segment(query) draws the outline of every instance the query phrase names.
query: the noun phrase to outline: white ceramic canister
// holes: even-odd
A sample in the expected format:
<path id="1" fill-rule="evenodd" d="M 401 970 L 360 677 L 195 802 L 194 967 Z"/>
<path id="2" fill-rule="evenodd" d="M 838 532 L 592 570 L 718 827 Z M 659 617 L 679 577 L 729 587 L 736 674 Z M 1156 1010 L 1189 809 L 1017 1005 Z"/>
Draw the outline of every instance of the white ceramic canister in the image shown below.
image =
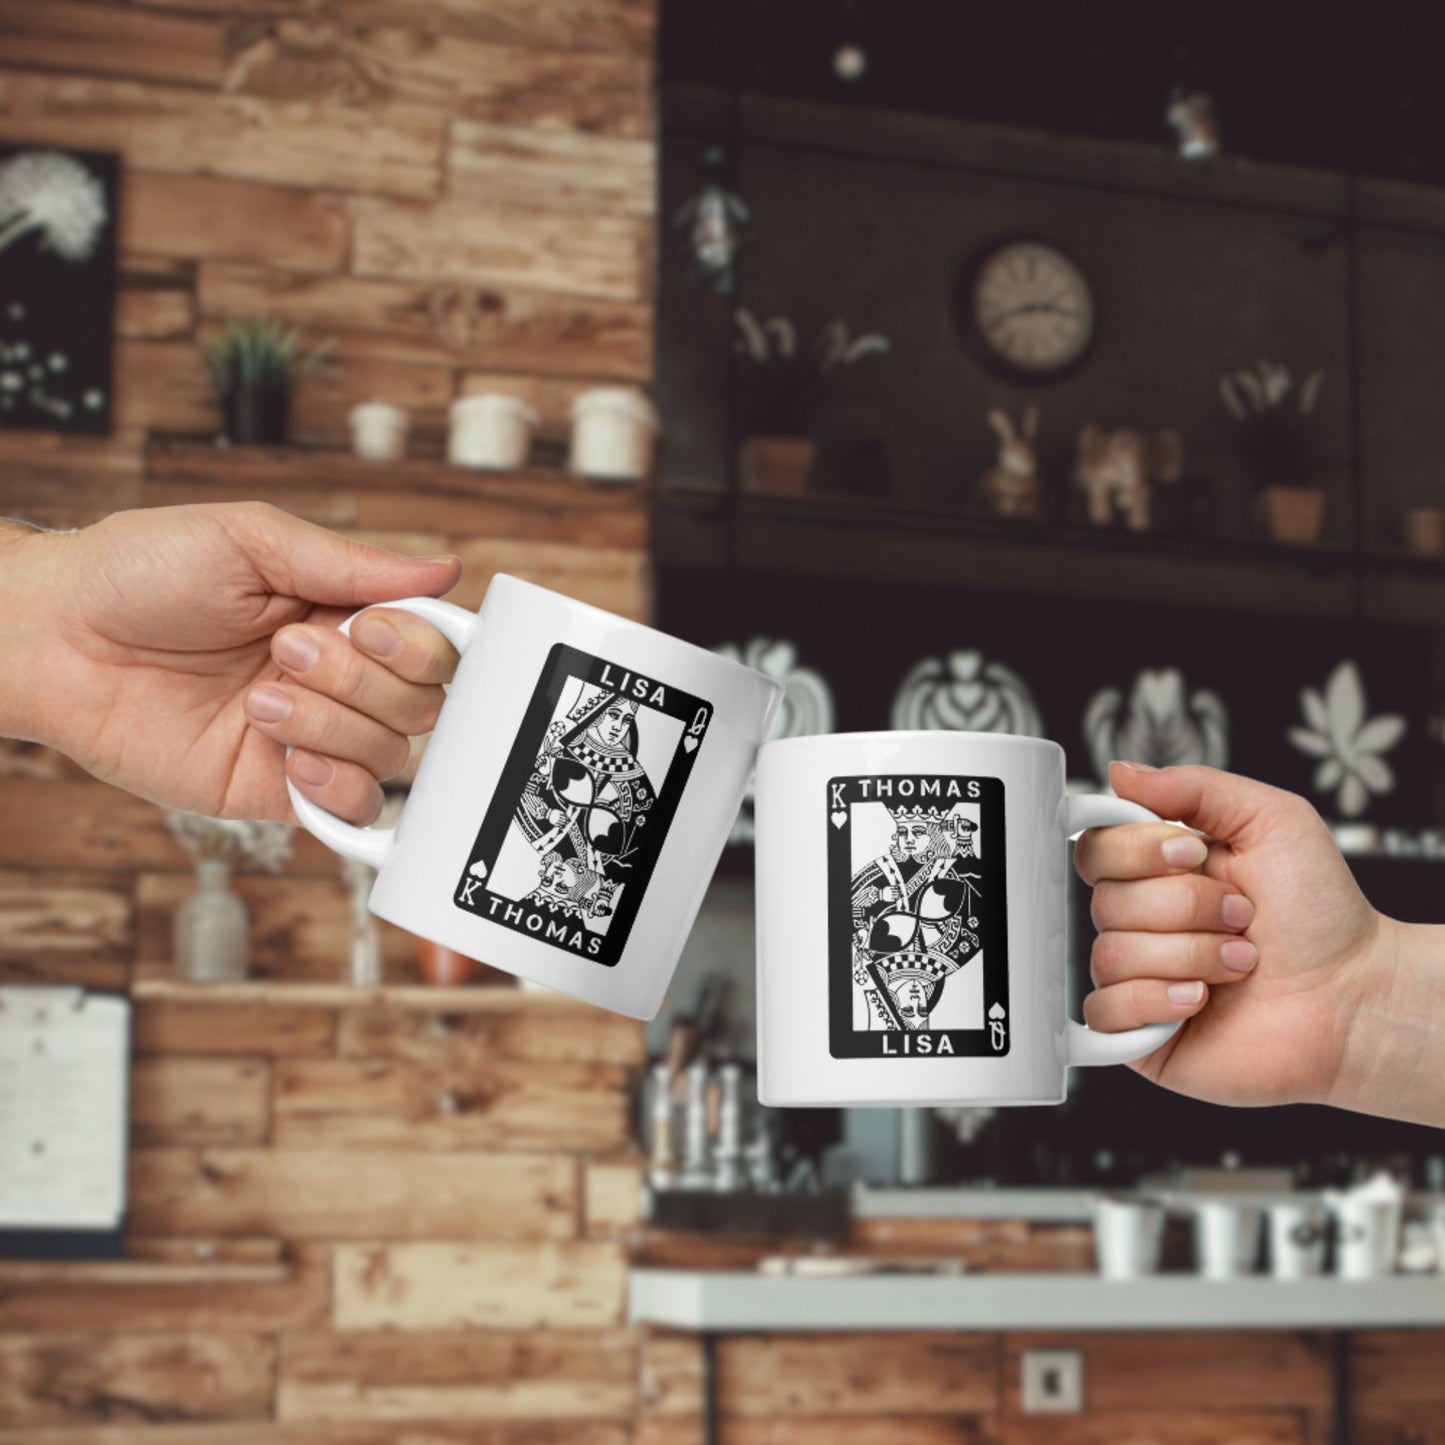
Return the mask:
<path id="1" fill-rule="evenodd" d="M 1102 1278 L 1116 1280 L 1133 1279 L 1156 1273 L 1160 1264 L 1165 1216 L 1164 1203 L 1155 1199 L 1123 1195 L 1099 1197 L 1094 1206 L 1094 1234 L 1097 1268 Z"/>
<path id="2" fill-rule="evenodd" d="M 357 405 L 350 411 L 349 418 L 353 452 L 358 456 L 375 460 L 398 460 L 405 454 L 409 423 L 409 419 L 405 409 L 390 403 L 375 401 Z"/>
<path id="3" fill-rule="evenodd" d="M 1297 1279 L 1322 1274 L 1329 1233 L 1329 1214 L 1322 1202 L 1312 1199 L 1285 1199 L 1272 1202 L 1267 1205 L 1270 1270 L 1276 1279 Z"/>
<path id="4" fill-rule="evenodd" d="M 533 431 L 541 422 L 531 405 L 519 398 L 505 394 L 488 393 L 458 398 L 449 409 L 448 459 L 453 465 L 488 470 L 514 470 L 525 465 L 530 448 Z"/>
<path id="5" fill-rule="evenodd" d="M 1205 1278 L 1213 1280 L 1228 1279 L 1254 1272 L 1260 1235 L 1261 1215 L 1259 1208 L 1243 1204 L 1236 1199 L 1197 1199 L 1193 1201 L 1194 1241 L 1196 1271 Z"/>
<path id="6" fill-rule="evenodd" d="M 571 410 L 572 428 L 569 467 L 574 473 L 602 480 L 635 482 L 643 479 L 649 471 L 653 442 L 660 423 L 653 404 L 639 392 L 616 388 L 602 388 L 582 393 L 574 399 Z"/>

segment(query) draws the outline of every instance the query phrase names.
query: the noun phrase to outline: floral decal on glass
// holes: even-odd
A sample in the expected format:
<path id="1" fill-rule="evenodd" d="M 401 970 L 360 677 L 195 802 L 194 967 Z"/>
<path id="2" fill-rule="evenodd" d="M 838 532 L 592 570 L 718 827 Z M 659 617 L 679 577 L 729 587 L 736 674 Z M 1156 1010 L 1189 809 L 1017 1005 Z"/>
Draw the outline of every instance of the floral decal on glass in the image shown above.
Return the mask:
<path id="1" fill-rule="evenodd" d="M 1044 736 L 1043 720 L 1029 687 L 1017 673 L 998 661 L 988 661 L 979 650 L 957 650 L 942 658 L 925 658 L 904 677 L 892 705 L 890 723 L 895 730 L 959 730 L 1016 734 L 1037 737 Z"/>
<path id="2" fill-rule="evenodd" d="M 1389 794 L 1395 787 L 1395 774 L 1383 755 L 1398 743 L 1406 730 L 1406 718 L 1395 713 L 1368 718 L 1366 695 L 1359 670 L 1353 659 L 1339 662 L 1322 690 L 1302 688 L 1300 698 L 1306 726 L 1290 727 L 1286 736 L 1297 750 L 1319 760 L 1311 785 L 1318 794 L 1334 794 L 1334 804 L 1344 817 L 1357 817 L 1367 809 L 1371 794 Z"/>
<path id="3" fill-rule="evenodd" d="M 762 672 L 784 684 L 784 695 L 775 717 L 770 739 L 830 733 L 835 727 L 835 710 L 832 692 L 826 680 L 816 670 L 797 664 L 798 648 L 789 640 L 755 637 L 740 647 L 731 643 L 719 644 L 712 649 L 715 653 Z M 750 782 L 729 838 L 729 845 L 750 845 L 754 839 L 754 784 Z"/>
<path id="4" fill-rule="evenodd" d="M 1084 737 L 1098 778 L 1107 779 L 1110 760 L 1127 760 L 1159 767 L 1186 764 L 1200 764 L 1223 769 L 1228 759 L 1229 720 L 1227 710 L 1218 695 L 1204 688 L 1188 692 L 1183 672 L 1176 668 L 1141 671 L 1127 698 L 1119 688 L 1103 688 L 1086 706 L 1083 721 Z"/>

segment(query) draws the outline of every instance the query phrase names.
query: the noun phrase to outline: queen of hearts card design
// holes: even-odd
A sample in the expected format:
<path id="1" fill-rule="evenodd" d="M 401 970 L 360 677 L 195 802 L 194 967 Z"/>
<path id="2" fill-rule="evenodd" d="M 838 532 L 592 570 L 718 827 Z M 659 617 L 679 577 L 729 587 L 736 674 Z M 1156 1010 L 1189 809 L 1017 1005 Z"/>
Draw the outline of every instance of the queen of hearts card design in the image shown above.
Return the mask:
<path id="1" fill-rule="evenodd" d="M 454 895 L 456 905 L 569 952 L 610 966 L 619 957 L 712 715 L 711 705 L 662 682 L 559 644 L 552 649 Z"/>
<path id="2" fill-rule="evenodd" d="M 1004 916 L 1002 783 L 997 779 L 911 776 L 838 779 L 829 781 L 830 1040 L 834 1057 L 999 1054 L 1007 1051 L 1007 936 Z"/>

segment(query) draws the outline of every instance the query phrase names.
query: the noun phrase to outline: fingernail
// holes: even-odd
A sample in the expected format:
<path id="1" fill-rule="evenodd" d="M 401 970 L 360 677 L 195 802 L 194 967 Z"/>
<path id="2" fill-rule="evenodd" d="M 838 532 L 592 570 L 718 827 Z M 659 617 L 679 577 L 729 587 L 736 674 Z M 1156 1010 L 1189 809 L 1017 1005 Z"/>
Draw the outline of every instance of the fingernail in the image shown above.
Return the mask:
<path id="1" fill-rule="evenodd" d="M 1170 983 L 1167 987 L 1167 995 L 1170 1002 L 1180 1005 L 1191 1005 L 1199 1003 L 1204 995 L 1205 985 L 1201 980 Z"/>
<path id="2" fill-rule="evenodd" d="M 458 554 L 442 554 L 415 558 L 414 560 L 421 563 L 459 563 L 462 559 Z"/>
<path id="3" fill-rule="evenodd" d="M 292 770 L 299 781 L 315 786 L 327 783 L 333 775 L 334 767 L 328 759 L 306 752 L 297 752 L 292 755 Z"/>
<path id="4" fill-rule="evenodd" d="M 250 716 L 259 721 L 268 722 L 278 722 L 285 719 L 292 711 L 292 700 L 283 692 L 271 688 L 259 687 L 252 690 L 247 696 L 247 710 Z"/>
<path id="5" fill-rule="evenodd" d="M 381 617 L 364 618 L 352 629 L 351 636 L 364 650 L 378 657 L 391 656 L 402 647 L 402 639 L 396 628 Z"/>
<path id="6" fill-rule="evenodd" d="M 294 671 L 305 671 L 312 667 L 319 657 L 319 650 L 315 642 L 304 633 L 293 631 L 283 631 L 275 637 L 272 651 L 278 662 Z"/>
<path id="7" fill-rule="evenodd" d="M 1247 897 L 1237 894 L 1229 894 L 1223 899 L 1221 910 L 1224 923 L 1229 927 L 1246 928 L 1255 916 L 1255 907 Z"/>
<path id="8" fill-rule="evenodd" d="M 1207 847 L 1201 839 L 1195 836 L 1181 835 L 1164 840 L 1161 846 L 1161 852 L 1165 862 L 1174 868 L 1196 868 L 1204 862 L 1207 856 Z"/>
<path id="9" fill-rule="evenodd" d="M 1143 763 L 1121 760 L 1115 760 L 1114 764 L 1130 771 L 1142 773 L 1154 773 L 1161 770 L 1153 766 Z"/>
<path id="10" fill-rule="evenodd" d="M 1225 967 L 1236 972 L 1245 973 L 1253 969 L 1257 963 L 1259 955 L 1257 947 L 1248 941 L 1241 939 L 1232 939 L 1223 943 L 1220 949 L 1221 959 Z"/>

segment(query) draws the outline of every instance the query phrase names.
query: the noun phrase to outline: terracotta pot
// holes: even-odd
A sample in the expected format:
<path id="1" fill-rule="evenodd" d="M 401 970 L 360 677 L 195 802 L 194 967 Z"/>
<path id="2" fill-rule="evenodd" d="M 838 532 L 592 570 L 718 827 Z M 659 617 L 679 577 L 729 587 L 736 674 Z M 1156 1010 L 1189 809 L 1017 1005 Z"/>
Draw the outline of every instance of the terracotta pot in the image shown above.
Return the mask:
<path id="1" fill-rule="evenodd" d="M 419 970 L 425 982 L 431 985 L 444 987 L 478 983 L 514 982 L 511 976 L 491 968 L 448 947 L 426 939 L 417 938 L 417 956 Z"/>
<path id="2" fill-rule="evenodd" d="M 1275 540 L 1293 544 L 1310 544 L 1318 541 L 1321 534 L 1326 499 L 1325 492 L 1316 488 L 1274 486 L 1263 489 L 1253 500 L 1256 523 Z"/>
<path id="3" fill-rule="evenodd" d="M 1407 510 L 1404 515 L 1402 529 L 1406 548 L 1412 552 L 1427 555 L 1439 555 L 1445 552 L 1445 507 L 1420 507 Z"/>
<path id="4" fill-rule="evenodd" d="M 817 445 L 807 438 L 758 436 L 743 441 L 739 456 L 739 467 L 743 490 L 750 492 L 774 495 L 799 495 L 805 492 L 817 453 Z"/>

